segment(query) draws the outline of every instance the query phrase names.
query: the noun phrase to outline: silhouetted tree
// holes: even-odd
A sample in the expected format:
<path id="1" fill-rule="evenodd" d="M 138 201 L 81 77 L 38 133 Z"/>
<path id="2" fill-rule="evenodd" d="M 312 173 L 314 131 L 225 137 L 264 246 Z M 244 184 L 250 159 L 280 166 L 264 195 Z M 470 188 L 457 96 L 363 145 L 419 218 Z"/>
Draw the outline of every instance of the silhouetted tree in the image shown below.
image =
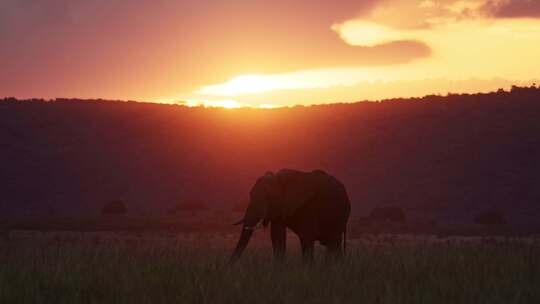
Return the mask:
<path id="1" fill-rule="evenodd" d="M 127 207 L 126 207 L 124 202 L 120 200 L 116 200 L 108 203 L 103 207 L 101 213 L 105 215 L 122 215 L 127 213 Z"/>
<path id="2" fill-rule="evenodd" d="M 506 222 L 500 211 L 495 209 L 490 210 L 484 211 L 476 215 L 473 220 L 477 224 L 488 226 L 497 226 L 504 225 L 507 223 Z"/>
<path id="3" fill-rule="evenodd" d="M 47 211 L 47 215 L 52 216 L 56 214 L 56 208 L 54 206 L 50 206 L 50 204 L 47 208 L 46 213 Z"/>

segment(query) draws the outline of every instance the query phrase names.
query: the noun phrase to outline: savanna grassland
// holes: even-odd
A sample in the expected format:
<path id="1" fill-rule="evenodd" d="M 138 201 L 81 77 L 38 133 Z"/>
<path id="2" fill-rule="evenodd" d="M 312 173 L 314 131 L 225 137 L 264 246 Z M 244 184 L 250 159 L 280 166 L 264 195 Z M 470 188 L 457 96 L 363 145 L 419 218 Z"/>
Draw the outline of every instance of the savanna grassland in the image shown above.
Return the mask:
<path id="1" fill-rule="evenodd" d="M 438 239 L 434 237 L 408 236 L 365 236 L 349 240 L 348 256 L 341 262 L 326 261 L 320 248 L 313 264 L 304 265 L 299 258 L 297 240 L 290 234 L 288 258 L 284 264 L 272 263 L 267 232 L 262 229 L 251 243 L 244 257 L 236 264 L 228 264 L 228 258 L 236 239 L 236 234 L 187 234 L 128 232 L 124 233 L 100 232 L 11 232 L 4 236 L 0 249 L 0 303 L 393 303 L 539 303 L 540 296 L 540 239 L 484 238 L 479 237 Z"/>

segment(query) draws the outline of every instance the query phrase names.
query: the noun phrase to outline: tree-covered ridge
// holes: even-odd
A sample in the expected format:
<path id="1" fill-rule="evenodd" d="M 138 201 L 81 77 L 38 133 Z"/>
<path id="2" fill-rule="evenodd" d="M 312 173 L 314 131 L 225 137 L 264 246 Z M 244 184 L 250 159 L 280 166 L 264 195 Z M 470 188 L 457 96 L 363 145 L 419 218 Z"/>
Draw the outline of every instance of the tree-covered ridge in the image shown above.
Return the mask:
<path id="1" fill-rule="evenodd" d="M 455 94 L 419 98 L 273 109 L 244 109 L 190 108 L 182 106 L 118 101 L 57 99 L 52 101 L 38 100 L 21 101 L 9 98 L 0 101 L 0 157 L 2 161 L 0 206 L 2 214 L 41 214 L 53 209 L 58 213 L 98 213 L 104 203 L 116 200 L 128 202 L 130 213 L 153 213 L 162 214 L 181 201 L 201 201 L 210 206 L 233 205 L 247 199 L 248 191 L 256 177 L 267 171 L 286 167 L 307 170 L 320 168 L 338 177 L 345 183 L 353 204 L 353 213 L 364 215 L 377 206 L 399 206 L 412 218 L 419 217 L 444 221 L 472 222 L 475 215 L 486 210 L 501 210 L 511 225 L 531 227 L 540 223 L 540 176 L 540 88 L 535 86 L 485 94 Z"/>

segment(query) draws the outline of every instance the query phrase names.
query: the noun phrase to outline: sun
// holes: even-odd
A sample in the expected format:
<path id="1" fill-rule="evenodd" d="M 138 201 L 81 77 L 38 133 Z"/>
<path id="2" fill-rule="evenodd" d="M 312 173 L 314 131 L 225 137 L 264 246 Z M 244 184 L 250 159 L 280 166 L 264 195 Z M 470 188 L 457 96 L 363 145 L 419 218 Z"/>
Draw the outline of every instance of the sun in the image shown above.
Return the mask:
<path id="1" fill-rule="evenodd" d="M 197 99 L 174 97 L 162 97 L 160 98 L 154 99 L 154 102 L 166 104 L 176 104 L 183 105 L 189 107 L 219 108 L 232 109 L 246 108 L 269 109 L 276 109 L 284 106 L 278 104 L 274 104 L 260 103 L 261 104 L 245 103 L 231 99 L 217 99 L 213 100 L 209 99 Z"/>
<path id="2" fill-rule="evenodd" d="M 229 99 L 225 100 L 187 100 L 185 103 L 186 106 L 191 107 L 207 107 L 212 108 L 219 107 L 229 109 L 233 109 L 245 107 L 245 105 L 235 100 L 232 100 Z"/>

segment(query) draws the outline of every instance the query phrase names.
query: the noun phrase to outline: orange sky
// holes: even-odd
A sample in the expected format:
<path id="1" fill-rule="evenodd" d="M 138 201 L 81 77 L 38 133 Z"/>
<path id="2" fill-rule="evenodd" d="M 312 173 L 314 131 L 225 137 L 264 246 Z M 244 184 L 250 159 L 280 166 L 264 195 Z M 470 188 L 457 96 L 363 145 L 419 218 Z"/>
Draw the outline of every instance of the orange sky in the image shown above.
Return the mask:
<path id="1" fill-rule="evenodd" d="M 269 107 L 279 105 L 306 104 L 415 96 L 434 93 L 487 91 L 516 84 L 530 84 L 540 77 L 540 0 L 371 0 L 367 1 L 279 0 L 273 1 L 239 0 L 134 1 L 122 0 L 68 1 L 2 0 L 0 7 L 0 96 L 33 97 L 70 97 L 145 100 L 161 102 L 183 101 L 190 105 L 205 104 L 233 107 L 244 105 Z"/>

